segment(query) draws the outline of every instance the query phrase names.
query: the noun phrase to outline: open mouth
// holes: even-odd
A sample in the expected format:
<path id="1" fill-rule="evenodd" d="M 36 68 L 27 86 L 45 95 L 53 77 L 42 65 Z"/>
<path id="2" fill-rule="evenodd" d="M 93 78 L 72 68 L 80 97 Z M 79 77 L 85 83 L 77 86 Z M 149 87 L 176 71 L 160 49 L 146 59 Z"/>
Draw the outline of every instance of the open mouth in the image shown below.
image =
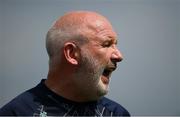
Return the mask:
<path id="1" fill-rule="evenodd" d="M 103 76 L 108 77 L 110 77 L 111 73 L 117 68 L 115 67 L 108 67 L 106 68 L 105 68 L 103 72 Z"/>
<path id="2" fill-rule="evenodd" d="M 110 74 L 112 73 L 112 70 L 108 69 L 104 69 L 103 74 L 103 75 L 107 77 L 111 75 Z"/>
<path id="3" fill-rule="evenodd" d="M 109 81 L 109 77 L 110 79 L 111 73 L 117 68 L 115 67 L 106 67 L 104 70 L 102 76 L 103 74 L 103 82 L 104 80 L 107 84 Z"/>
<path id="4" fill-rule="evenodd" d="M 109 80 L 111 79 L 109 79 L 111 74 L 113 70 L 108 68 L 104 69 L 102 76 L 103 75 L 101 78 L 101 79 L 103 83 L 108 85 L 109 84 Z"/>
<path id="5" fill-rule="evenodd" d="M 116 68 L 116 64 L 112 64 L 114 65 L 110 65 L 104 68 L 104 71 L 103 71 L 101 79 L 104 84 L 109 84 L 110 79 L 109 79 L 111 75 L 111 74 Z"/>

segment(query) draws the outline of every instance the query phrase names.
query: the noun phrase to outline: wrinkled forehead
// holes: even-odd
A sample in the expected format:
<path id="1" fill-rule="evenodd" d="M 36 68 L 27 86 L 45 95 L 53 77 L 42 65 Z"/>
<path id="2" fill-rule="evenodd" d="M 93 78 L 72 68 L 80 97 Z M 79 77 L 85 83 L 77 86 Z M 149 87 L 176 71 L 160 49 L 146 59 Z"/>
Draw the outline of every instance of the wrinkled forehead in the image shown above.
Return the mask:
<path id="1" fill-rule="evenodd" d="M 106 31 L 106 29 L 114 31 L 113 30 L 111 23 L 103 16 L 98 16 L 94 15 L 96 16 L 90 16 L 86 18 L 87 23 L 88 27 L 93 29 L 98 32 L 99 32 L 105 29 Z"/>
<path id="2" fill-rule="evenodd" d="M 102 19 L 104 18 L 100 19 L 102 18 L 98 19 L 95 19 L 89 23 L 87 27 L 89 28 L 87 29 L 90 29 L 95 36 L 99 38 L 110 38 L 117 39 L 117 35 L 115 31 L 114 31 L 112 26 L 108 20 L 106 19 Z"/>

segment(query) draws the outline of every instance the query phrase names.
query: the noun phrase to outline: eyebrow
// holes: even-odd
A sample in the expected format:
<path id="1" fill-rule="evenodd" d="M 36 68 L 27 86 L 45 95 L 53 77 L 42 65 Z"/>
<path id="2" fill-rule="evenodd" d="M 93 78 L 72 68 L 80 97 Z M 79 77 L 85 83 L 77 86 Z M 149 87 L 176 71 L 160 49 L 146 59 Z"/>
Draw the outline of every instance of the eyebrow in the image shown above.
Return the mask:
<path id="1" fill-rule="evenodd" d="M 109 36 L 106 38 L 109 42 L 110 41 L 113 43 L 117 44 L 118 42 L 117 38 L 115 37 Z"/>

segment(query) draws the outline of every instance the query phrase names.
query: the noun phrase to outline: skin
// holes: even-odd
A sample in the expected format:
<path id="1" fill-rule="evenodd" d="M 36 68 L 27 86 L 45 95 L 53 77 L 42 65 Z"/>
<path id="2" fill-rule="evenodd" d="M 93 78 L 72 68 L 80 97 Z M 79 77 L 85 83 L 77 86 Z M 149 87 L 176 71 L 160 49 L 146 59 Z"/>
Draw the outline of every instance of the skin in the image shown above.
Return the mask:
<path id="1" fill-rule="evenodd" d="M 109 85 L 111 73 L 115 70 L 117 66 L 117 62 L 119 62 L 123 59 L 122 55 L 116 46 L 117 42 L 117 36 L 108 20 L 104 17 L 94 12 L 82 11 L 75 11 L 66 14 L 55 22 L 53 28 L 66 30 L 65 27 L 73 27 L 67 30 L 72 32 L 76 26 L 80 26 L 82 30 L 78 32 L 82 34 L 88 38 L 83 39 L 87 41 L 87 42 L 83 44 L 79 44 L 72 40 L 69 40 L 64 43 L 60 53 L 56 55 L 52 58 L 50 58 L 50 64 L 49 68 L 48 77 L 45 83 L 47 87 L 57 94 L 70 100 L 77 102 L 84 102 L 97 100 L 103 96 L 108 92 Z M 109 72 L 104 73 L 106 69 Z"/>

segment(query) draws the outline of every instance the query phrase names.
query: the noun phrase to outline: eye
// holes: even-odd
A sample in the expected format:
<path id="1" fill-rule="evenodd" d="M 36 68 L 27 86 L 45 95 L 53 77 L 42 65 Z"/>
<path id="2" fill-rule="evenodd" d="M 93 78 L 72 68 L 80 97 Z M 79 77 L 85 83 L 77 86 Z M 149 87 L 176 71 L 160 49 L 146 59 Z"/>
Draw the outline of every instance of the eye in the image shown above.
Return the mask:
<path id="1" fill-rule="evenodd" d="M 110 41 L 106 41 L 101 45 L 104 47 L 110 47 L 112 44 L 112 42 Z"/>

